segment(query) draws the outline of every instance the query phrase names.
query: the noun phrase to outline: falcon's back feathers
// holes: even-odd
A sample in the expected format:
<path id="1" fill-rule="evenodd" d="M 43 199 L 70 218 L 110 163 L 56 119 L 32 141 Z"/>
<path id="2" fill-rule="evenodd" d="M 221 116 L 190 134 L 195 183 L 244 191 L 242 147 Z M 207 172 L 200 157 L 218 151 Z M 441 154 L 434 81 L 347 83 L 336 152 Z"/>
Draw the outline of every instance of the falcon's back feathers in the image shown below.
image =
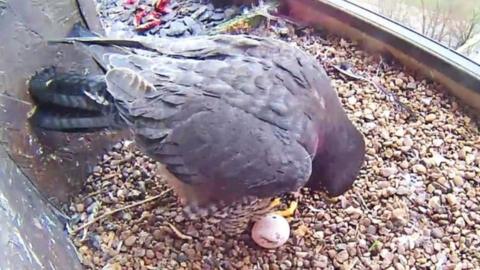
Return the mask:
<path id="1" fill-rule="evenodd" d="M 133 40 L 112 40 L 100 38 L 71 38 L 66 41 L 82 44 L 106 69 L 106 100 L 113 100 L 114 113 L 133 130 L 137 140 L 146 153 L 166 165 L 168 171 L 181 181 L 181 185 L 189 189 L 188 199 L 194 204 L 205 205 L 218 202 L 233 202 L 249 196 L 265 198 L 296 190 L 306 185 L 311 175 L 325 175 L 311 172 L 321 168 L 330 177 L 339 179 L 310 179 L 314 186 L 319 183 L 336 193 L 339 189 L 346 190 L 353 182 L 363 161 L 364 151 L 363 139 L 346 116 L 324 70 L 314 58 L 293 45 L 275 39 L 240 35 L 191 36 L 180 40 L 165 38 L 140 38 Z M 100 47 L 114 45 L 121 48 L 121 53 L 104 54 L 97 51 Z M 344 164 L 348 171 L 341 175 L 334 171 Z M 315 165 L 313 158 L 323 161 Z"/>

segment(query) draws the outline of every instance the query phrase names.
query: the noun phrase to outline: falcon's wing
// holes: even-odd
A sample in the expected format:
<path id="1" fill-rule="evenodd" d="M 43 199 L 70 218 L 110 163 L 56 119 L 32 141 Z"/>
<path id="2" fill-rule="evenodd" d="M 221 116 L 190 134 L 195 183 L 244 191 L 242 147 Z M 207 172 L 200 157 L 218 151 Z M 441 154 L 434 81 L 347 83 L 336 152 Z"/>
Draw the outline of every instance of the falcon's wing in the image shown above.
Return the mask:
<path id="1" fill-rule="evenodd" d="M 100 62 L 103 62 L 103 55 L 107 52 L 100 46 L 116 46 L 122 50 L 113 50 L 116 52 L 123 51 L 128 53 L 133 51 L 140 54 L 159 54 L 170 57 L 176 58 L 201 60 L 212 59 L 223 60 L 221 59 L 236 57 L 255 57 L 261 59 L 273 60 L 275 64 L 284 69 L 294 76 L 299 83 L 312 83 L 312 79 L 329 80 L 325 71 L 319 67 L 317 60 L 310 56 L 294 44 L 287 44 L 286 42 L 276 39 L 264 37 L 245 35 L 238 35 L 220 34 L 210 36 L 195 36 L 185 37 L 180 40 L 176 38 L 149 36 L 150 37 L 139 36 L 132 39 L 115 39 L 100 37 L 80 37 L 66 38 L 57 42 L 79 42 L 85 44 L 89 44 L 86 49 L 91 54 Z M 294 68 L 300 64 L 301 69 Z M 307 74 L 314 71 L 316 73 Z"/>
<path id="2" fill-rule="evenodd" d="M 218 92 L 222 85 L 215 87 L 215 81 L 204 88 L 194 84 L 181 84 L 181 78 L 175 79 L 175 83 L 171 82 L 155 86 L 130 69 L 116 68 L 107 73 L 107 84 L 112 95 L 120 102 L 119 109 L 135 131 L 138 140 L 148 154 L 158 159 L 181 181 L 193 186 L 212 200 L 221 200 L 226 201 L 243 196 L 272 196 L 297 189 L 305 184 L 311 172 L 311 154 L 301 140 L 309 139 L 311 145 L 315 143 L 316 136 L 303 136 L 297 133 L 302 128 L 312 131 L 313 126 L 306 115 L 295 113 L 289 118 L 289 108 L 294 112 L 294 104 L 278 108 L 286 98 L 269 100 L 267 96 L 259 96 L 255 101 L 255 96 L 245 97 L 233 95 L 222 99 L 224 93 Z M 158 90 L 170 83 L 169 91 Z M 278 102 L 277 107 L 269 106 L 268 102 Z M 143 72 L 146 77 L 150 74 Z"/>
<path id="3" fill-rule="evenodd" d="M 166 165 L 170 172 L 183 182 L 193 187 L 204 196 L 207 201 L 230 201 L 246 196 L 268 197 L 298 189 L 306 183 L 311 172 L 311 159 L 309 153 L 295 140 L 288 136 L 288 133 L 257 118 L 253 115 L 232 106 L 219 99 L 213 99 L 209 97 L 200 97 L 192 99 L 182 107 L 182 110 L 168 121 L 173 127 L 167 136 L 161 140 L 151 140 L 141 134 L 137 133 L 137 139 L 143 146 L 148 154 L 154 157 Z"/>
<path id="4" fill-rule="evenodd" d="M 310 154 L 314 155 L 317 141 L 318 125 L 319 118 L 326 115 L 321 96 L 315 91 L 323 91 L 314 85 L 328 86 L 328 79 L 322 80 L 318 74 L 322 69 L 315 65 L 311 64 L 300 55 L 296 61 L 290 57 L 284 56 L 275 59 L 254 57 L 246 55 L 231 56 L 220 59 L 184 58 L 168 57 L 163 55 L 149 56 L 112 54 L 107 57 L 109 65 L 114 69 L 125 68 L 132 70 L 151 85 L 154 90 L 145 92 L 132 87 L 128 92 L 136 102 L 131 105 L 127 116 L 141 116 L 155 120 L 163 120 L 177 113 L 185 102 L 193 97 L 207 97 L 219 99 L 281 129 L 286 130 L 304 146 Z M 109 87 L 113 96 L 119 96 L 115 89 Z"/>
<path id="5" fill-rule="evenodd" d="M 206 188 L 222 200 L 245 195 L 268 196 L 297 189 L 307 181 L 311 171 L 311 156 L 315 155 L 317 140 L 317 127 L 314 120 L 315 98 L 311 89 L 303 87 L 299 83 L 309 84 L 271 61 L 245 56 L 234 56 L 223 59 L 193 59 L 175 58 L 159 55 L 149 58 L 137 55 L 110 55 L 109 62 L 112 69 L 107 74 L 108 91 L 118 100 L 120 110 L 132 127 L 148 153 L 168 165 L 169 170 L 185 183 Z"/>

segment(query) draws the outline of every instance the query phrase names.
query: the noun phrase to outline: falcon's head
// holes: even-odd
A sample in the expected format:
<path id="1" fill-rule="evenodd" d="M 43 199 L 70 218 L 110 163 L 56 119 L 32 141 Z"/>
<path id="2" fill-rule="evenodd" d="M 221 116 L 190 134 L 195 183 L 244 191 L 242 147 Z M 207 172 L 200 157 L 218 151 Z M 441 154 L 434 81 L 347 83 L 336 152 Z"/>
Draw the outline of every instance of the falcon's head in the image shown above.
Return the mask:
<path id="1" fill-rule="evenodd" d="M 309 180 L 306 186 L 316 190 L 324 188 L 330 196 L 338 196 L 344 193 L 350 188 L 357 177 L 365 159 L 365 142 L 363 136 L 350 121 L 339 121 L 324 136 L 318 147 L 317 152 L 312 165 L 312 172 Z"/>

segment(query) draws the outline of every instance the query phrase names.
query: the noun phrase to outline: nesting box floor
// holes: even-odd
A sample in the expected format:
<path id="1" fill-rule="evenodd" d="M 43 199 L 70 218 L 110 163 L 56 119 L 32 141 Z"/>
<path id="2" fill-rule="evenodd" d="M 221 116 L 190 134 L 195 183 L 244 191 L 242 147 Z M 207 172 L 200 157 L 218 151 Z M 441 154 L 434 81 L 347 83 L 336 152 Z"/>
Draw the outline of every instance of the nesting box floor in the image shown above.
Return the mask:
<path id="1" fill-rule="evenodd" d="M 342 196 L 332 199 L 320 193 L 303 190 L 298 210 L 291 221 L 291 237 L 284 246 L 273 250 L 261 249 L 251 239 L 249 230 L 235 239 L 229 238 L 216 229 L 200 223 L 183 220 L 176 198 L 159 175 L 155 175 L 155 162 L 121 141 L 100 159 L 81 194 L 72 199 L 66 208 L 72 218 L 69 224 L 74 244 L 84 265 L 92 269 L 348 269 L 408 269 L 412 267 L 430 269 L 479 269 L 480 265 L 480 135 L 478 123 L 461 103 L 451 96 L 438 85 L 413 74 L 391 59 L 367 53 L 353 42 L 307 28 L 279 31 L 280 26 L 273 24 L 268 30 L 256 29 L 254 34 L 273 35 L 297 44 L 319 59 L 333 80 L 333 84 L 350 118 L 365 136 L 367 144 L 367 160 L 353 188 Z M 86 223 L 97 218 L 95 222 L 85 227 Z"/>

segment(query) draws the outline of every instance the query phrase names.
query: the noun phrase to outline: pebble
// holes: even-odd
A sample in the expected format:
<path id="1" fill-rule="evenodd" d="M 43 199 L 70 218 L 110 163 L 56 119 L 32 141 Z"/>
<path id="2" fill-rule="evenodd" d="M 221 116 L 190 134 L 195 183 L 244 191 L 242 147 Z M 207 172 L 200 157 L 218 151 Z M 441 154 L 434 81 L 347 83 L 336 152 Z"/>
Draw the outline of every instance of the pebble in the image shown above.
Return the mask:
<path id="1" fill-rule="evenodd" d="M 400 163 L 400 167 L 404 169 L 408 169 L 410 166 L 409 162 L 405 160 Z"/>
<path id="2" fill-rule="evenodd" d="M 348 252 L 345 250 L 343 250 L 336 254 L 335 258 L 339 263 L 342 263 L 348 260 L 349 256 Z"/>
<path id="3" fill-rule="evenodd" d="M 381 256 L 383 260 L 382 264 L 382 268 L 385 269 L 391 265 L 393 261 L 394 255 L 389 251 L 385 249 L 383 249 L 382 251 L 381 249 L 380 256 Z"/>
<path id="4" fill-rule="evenodd" d="M 79 213 L 81 213 L 85 211 L 85 205 L 81 203 L 77 204 L 76 205 L 76 211 Z"/>
<path id="5" fill-rule="evenodd" d="M 435 211 L 438 211 L 440 209 L 441 205 L 441 201 L 440 197 L 436 196 L 435 196 L 431 198 L 430 197 L 428 204 L 431 209 Z"/>
<path id="6" fill-rule="evenodd" d="M 404 270 L 406 269 L 405 266 L 404 266 L 400 263 L 396 262 L 395 264 L 394 262 L 394 268 L 397 270 Z"/>
<path id="7" fill-rule="evenodd" d="M 329 265 L 328 257 L 323 255 L 318 255 L 314 261 L 313 262 L 313 267 L 316 267 L 324 269 L 325 268 Z"/>
<path id="8" fill-rule="evenodd" d="M 456 175 L 455 177 L 454 175 L 453 181 L 456 186 L 460 187 L 464 185 L 464 181 L 463 177 Z"/>
<path id="9" fill-rule="evenodd" d="M 416 83 L 412 82 L 410 82 L 408 83 L 406 88 L 409 90 L 413 90 L 417 87 Z"/>
<path id="10" fill-rule="evenodd" d="M 434 139 L 432 142 L 433 146 L 438 147 L 442 145 L 443 145 L 444 141 L 441 139 Z"/>
<path id="11" fill-rule="evenodd" d="M 396 222 L 402 225 L 406 225 L 408 222 L 408 214 L 406 209 L 401 208 L 397 208 L 392 211 L 392 221 Z"/>
<path id="12" fill-rule="evenodd" d="M 389 167 L 385 167 L 381 169 L 381 174 L 382 176 L 387 178 L 397 173 L 397 169 L 395 168 Z"/>
<path id="13" fill-rule="evenodd" d="M 129 247 L 134 245 L 137 239 L 137 237 L 133 235 L 131 236 L 129 236 L 126 240 L 125 238 L 124 244 Z"/>
<path id="14" fill-rule="evenodd" d="M 425 117 L 425 121 L 428 122 L 432 122 L 436 119 L 436 115 L 434 114 L 429 114 Z"/>
<path id="15" fill-rule="evenodd" d="M 465 220 L 461 217 L 460 217 L 455 221 L 455 225 L 459 227 L 459 228 L 463 228 L 467 225 L 466 224 Z"/>
<path id="16" fill-rule="evenodd" d="M 135 249 L 134 252 L 134 256 L 137 257 L 144 257 L 146 254 L 146 250 L 142 248 L 137 248 L 139 249 Z"/>
<path id="17" fill-rule="evenodd" d="M 407 195 L 411 193 L 409 188 L 404 186 L 399 186 L 396 192 L 396 194 L 397 194 L 401 196 Z"/>
<path id="18" fill-rule="evenodd" d="M 420 164 L 416 164 L 413 168 L 415 172 L 422 174 L 426 174 L 427 170 L 427 169 L 424 165 Z"/>
<path id="19" fill-rule="evenodd" d="M 433 228 L 431 232 L 431 234 L 434 238 L 438 238 L 439 239 L 443 238 L 444 234 L 444 232 L 442 228 L 436 227 L 438 228 Z"/>
<path id="20" fill-rule="evenodd" d="M 446 195 L 446 199 L 449 205 L 453 207 L 457 206 L 458 204 L 458 200 L 456 196 L 454 195 L 456 194 L 451 193 Z"/>
<path id="21" fill-rule="evenodd" d="M 149 249 L 146 251 L 146 257 L 150 259 L 151 259 L 155 258 L 155 254 L 153 250 Z"/>

